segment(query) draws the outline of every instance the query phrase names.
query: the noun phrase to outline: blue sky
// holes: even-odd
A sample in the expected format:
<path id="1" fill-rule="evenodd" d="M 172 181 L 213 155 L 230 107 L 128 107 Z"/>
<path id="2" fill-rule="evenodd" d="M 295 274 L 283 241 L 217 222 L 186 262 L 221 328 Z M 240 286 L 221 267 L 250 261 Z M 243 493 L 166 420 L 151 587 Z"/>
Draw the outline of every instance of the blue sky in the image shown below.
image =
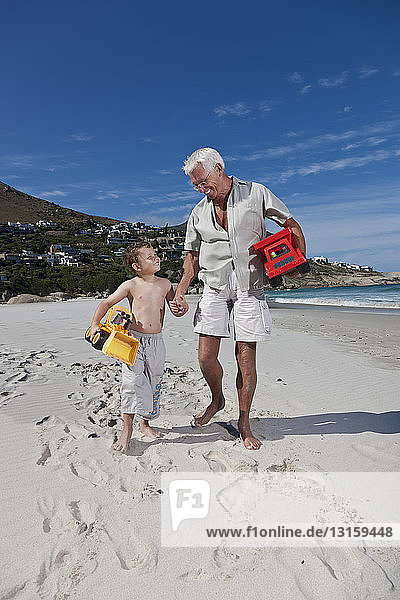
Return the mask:
<path id="1" fill-rule="evenodd" d="M 287 204 L 295 218 L 302 224 L 308 241 L 308 253 L 372 266 L 382 270 L 400 270 L 400 168 L 400 63 L 398 25 L 400 18 L 400 4 L 396 1 L 313 1 L 186 3 L 176 1 L 144 3 L 126 0 L 65 2 L 16 0 L 2 5 L 0 125 L 0 179 L 16 188 L 76 210 L 157 225 L 182 223 L 201 196 L 190 186 L 181 168 L 183 159 L 199 146 L 215 146 L 225 158 L 228 174 L 263 183 Z M 277 228 L 268 221 L 271 232 Z"/>

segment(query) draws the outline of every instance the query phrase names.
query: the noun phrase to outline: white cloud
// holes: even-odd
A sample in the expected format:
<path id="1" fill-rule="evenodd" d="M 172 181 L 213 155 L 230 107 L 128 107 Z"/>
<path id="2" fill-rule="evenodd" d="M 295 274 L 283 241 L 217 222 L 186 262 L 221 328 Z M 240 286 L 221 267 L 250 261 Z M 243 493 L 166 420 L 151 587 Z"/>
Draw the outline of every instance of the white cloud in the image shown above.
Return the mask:
<path id="1" fill-rule="evenodd" d="M 219 117 L 221 117 L 229 115 L 241 117 L 246 116 L 250 114 L 250 110 L 246 104 L 241 102 L 229 105 L 224 105 L 214 108 L 214 113 Z"/>
<path id="2" fill-rule="evenodd" d="M 333 77 L 327 78 L 321 78 L 317 81 L 321 87 L 328 88 L 335 88 L 340 86 L 344 84 L 347 79 L 348 75 L 348 71 L 344 71 L 339 75 Z"/>
<path id="3" fill-rule="evenodd" d="M 64 140 L 64 141 L 69 142 L 87 142 L 93 139 L 93 136 L 91 136 L 84 134 L 69 134 Z"/>
<path id="4" fill-rule="evenodd" d="M 357 130 L 348 130 L 338 133 L 327 133 L 312 137 L 306 140 L 297 142 L 289 145 L 274 147 L 254 152 L 248 155 L 242 156 L 240 158 L 247 161 L 262 160 L 262 159 L 278 157 L 309 149 L 315 149 L 320 146 L 330 144 L 335 144 L 342 141 L 351 140 L 359 138 L 367 138 L 366 142 L 375 140 L 375 144 L 378 138 L 370 136 L 385 133 L 393 137 L 398 136 L 397 131 L 400 125 L 400 120 L 391 120 L 384 122 L 379 122 L 368 125 Z M 286 137 L 296 137 L 296 132 L 288 132 Z M 362 142 L 354 142 L 356 148 Z"/>
<path id="5" fill-rule="evenodd" d="M 375 67 L 362 67 L 359 72 L 359 79 L 366 79 L 378 73 L 379 73 L 379 69 Z"/>
<path id="6" fill-rule="evenodd" d="M 301 74 L 297 72 L 294 72 L 288 75 L 288 81 L 291 83 L 300 85 L 301 84 L 304 82 L 303 78 Z"/>
<path id="7" fill-rule="evenodd" d="M 66 193 L 60 190 L 54 190 L 52 191 L 44 191 L 39 193 L 39 197 L 44 197 L 42 198 L 51 197 L 62 197 L 66 196 Z"/>
<path id="8" fill-rule="evenodd" d="M 379 150 L 379 151 L 362 156 L 339 159 L 332 161 L 323 161 L 310 164 L 310 165 L 297 168 L 289 169 L 281 174 L 281 180 L 285 181 L 289 178 L 297 174 L 302 176 L 313 175 L 323 172 L 336 171 L 348 168 L 359 168 L 371 163 L 386 160 L 395 156 L 394 152 Z"/>
<path id="9" fill-rule="evenodd" d="M 171 175 L 175 173 L 173 171 L 165 170 L 167 169 L 162 169 L 158 171 L 158 174 L 166 176 L 164 175 Z"/>
<path id="10" fill-rule="evenodd" d="M 262 101 L 259 106 L 259 110 L 264 113 L 269 112 L 273 110 L 273 104 L 271 101 L 268 100 Z"/>
<path id="11" fill-rule="evenodd" d="M 376 146 L 381 144 L 385 142 L 386 138 L 369 137 L 364 140 L 357 142 L 348 144 L 342 147 L 341 150 L 348 151 L 364 145 L 371 146 Z"/>
<path id="12" fill-rule="evenodd" d="M 343 109 L 343 112 L 347 113 L 352 111 L 352 106 L 348 105 L 345 105 Z"/>
<path id="13" fill-rule="evenodd" d="M 123 193 L 122 191 L 118 190 L 109 190 L 107 191 L 103 190 L 99 190 L 96 199 L 102 200 L 105 199 L 119 199 Z"/>
<path id="14" fill-rule="evenodd" d="M 300 94 L 304 95 L 310 92 L 312 88 L 312 86 L 310 85 L 306 85 L 300 90 Z"/>
<path id="15" fill-rule="evenodd" d="M 23 155 L 9 155 L 1 157 L 4 162 L 5 166 L 10 167 L 14 167 L 25 168 L 29 169 L 34 167 L 35 157 L 32 155 L 27 154 Z"/>

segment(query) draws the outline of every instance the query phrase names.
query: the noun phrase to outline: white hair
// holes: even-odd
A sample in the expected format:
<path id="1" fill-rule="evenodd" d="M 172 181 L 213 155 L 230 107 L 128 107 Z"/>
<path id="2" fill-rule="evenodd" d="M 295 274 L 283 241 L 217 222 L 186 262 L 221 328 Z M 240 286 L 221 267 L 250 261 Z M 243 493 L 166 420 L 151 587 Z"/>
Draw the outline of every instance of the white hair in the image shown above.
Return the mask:
<path id="1" fill-rule="evenodd" d="M 224 170 L 225 168 L 225 164 L 220 154 L 213 148 L 206 147 L 195 150 L 191 155 L 187 157 L 184 163 L 183 169 L 186 175 L 187 175 L 193 171 L 197 165 L 201 165 L 207 173 L 211 172 L 217 164 L 221 165 Z"/>

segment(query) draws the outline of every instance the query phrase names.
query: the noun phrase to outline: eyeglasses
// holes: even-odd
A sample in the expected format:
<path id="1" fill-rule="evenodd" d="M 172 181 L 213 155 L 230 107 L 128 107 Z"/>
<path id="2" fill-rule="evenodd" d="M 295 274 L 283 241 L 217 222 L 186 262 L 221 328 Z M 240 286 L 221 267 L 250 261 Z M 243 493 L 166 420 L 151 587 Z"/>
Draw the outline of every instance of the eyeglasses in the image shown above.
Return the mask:
<path id="1" fill-rule="evenodd" d="M 204 181 L 196 185 L 194 184 L 192 184 L 193 188 L 199 191 L 205 187 L 206 186 L 206 182 L 209 177 L 212 173 L 214 169 L 213 170 L 209 172 Z"/>

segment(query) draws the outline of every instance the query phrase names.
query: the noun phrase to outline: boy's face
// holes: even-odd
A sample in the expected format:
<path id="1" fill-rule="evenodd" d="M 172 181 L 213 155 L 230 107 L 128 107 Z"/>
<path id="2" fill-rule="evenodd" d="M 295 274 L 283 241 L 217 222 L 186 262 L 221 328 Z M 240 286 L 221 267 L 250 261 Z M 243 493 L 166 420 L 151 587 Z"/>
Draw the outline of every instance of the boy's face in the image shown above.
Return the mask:
<path id="1" fill-rule="evenodd" d="M 139 258 L 137 263 L 133 263 L 133 268 L 141 275 L 146 275 L 153 274 L 160 270 L 160 259 L 156 254 L 153 247 L 146 247 L 138 249 Z"/>

